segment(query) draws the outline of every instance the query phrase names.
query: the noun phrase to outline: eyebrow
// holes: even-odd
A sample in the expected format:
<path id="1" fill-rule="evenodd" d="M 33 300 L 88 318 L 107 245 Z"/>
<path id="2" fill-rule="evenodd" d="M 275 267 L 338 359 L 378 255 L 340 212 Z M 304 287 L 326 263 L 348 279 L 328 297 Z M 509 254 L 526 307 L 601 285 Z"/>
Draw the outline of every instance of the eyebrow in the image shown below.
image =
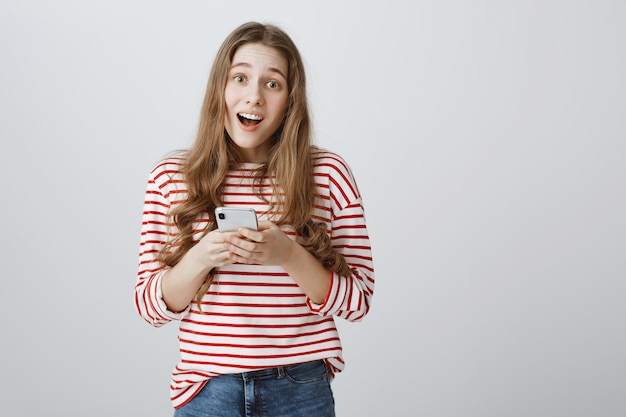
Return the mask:
<path id="1" fill-rule="evenodd" d="M 251 64 L 244 62 L 239 62 L 241 63 L 236 63 L 230 66 L 231 71 L 234 68 L 239 67 L 252 68 Z M 270 67 L 267 69 L 271 72 L 276 73 L 280 75 L 286 80 L 288 79 L 284 73 L 278 68 L 274 67 Z"/>

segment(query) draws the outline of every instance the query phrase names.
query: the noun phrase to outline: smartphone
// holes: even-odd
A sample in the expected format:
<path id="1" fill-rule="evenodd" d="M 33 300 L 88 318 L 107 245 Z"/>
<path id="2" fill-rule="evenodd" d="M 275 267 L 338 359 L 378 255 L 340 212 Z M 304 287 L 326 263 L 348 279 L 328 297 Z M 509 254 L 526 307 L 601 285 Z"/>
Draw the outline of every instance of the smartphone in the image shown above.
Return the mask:
<path id="1" fill-rule="evenodd" d="M 235 231 L 239 228 L 242 227 L 254 230 L 258 230 L 256 211 L 251 208 L 241 208 L 217 207 L 215 210 L 215 216 L 218 228 L 222 232 Z"/>

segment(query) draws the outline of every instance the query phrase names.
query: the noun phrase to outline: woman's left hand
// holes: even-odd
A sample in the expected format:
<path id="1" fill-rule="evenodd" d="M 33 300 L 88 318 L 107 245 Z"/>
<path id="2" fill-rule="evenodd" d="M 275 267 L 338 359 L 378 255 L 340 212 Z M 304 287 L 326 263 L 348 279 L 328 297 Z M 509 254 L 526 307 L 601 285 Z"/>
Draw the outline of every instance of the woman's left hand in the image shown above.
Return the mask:
<path id="1" fill-rule="evenodd" d="M 230 235 L 225 240 L 224 247 L 231 252 L 230 257 L 236 262 L 250 264 L 273 265 L 282 266 L 291 257 L 296 242 L 285 234 L 283 230 L 274 223 L 267 221 L 260 221 L 258 224 L 258 231 L 245 228 L 240 228 L 237 234 Z"/>

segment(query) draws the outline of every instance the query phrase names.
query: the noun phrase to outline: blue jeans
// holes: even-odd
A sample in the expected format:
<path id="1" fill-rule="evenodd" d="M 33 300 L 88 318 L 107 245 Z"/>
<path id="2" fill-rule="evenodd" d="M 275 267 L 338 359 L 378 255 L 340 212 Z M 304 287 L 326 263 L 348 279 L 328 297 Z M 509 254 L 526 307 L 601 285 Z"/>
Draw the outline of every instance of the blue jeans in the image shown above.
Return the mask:
<path id="1" fill-rule="evenodd" d="M 186 404 L 175 411 L 174 417 L 335 417 L 333 396 L 330 384 L 329 372 L 323 360 L 318 360 L 284 367 L 265 369 L 257 371 L 222 375 L 210 379 L 199 393 Z"/>

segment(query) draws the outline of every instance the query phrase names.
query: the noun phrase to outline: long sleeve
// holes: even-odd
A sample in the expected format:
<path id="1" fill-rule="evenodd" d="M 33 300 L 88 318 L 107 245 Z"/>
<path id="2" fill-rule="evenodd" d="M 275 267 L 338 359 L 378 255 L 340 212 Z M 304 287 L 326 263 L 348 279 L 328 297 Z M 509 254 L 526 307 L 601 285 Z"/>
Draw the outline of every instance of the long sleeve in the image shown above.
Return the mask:
<path id="1" fill-rule="evenodd" d="M 318 220 L 328 221 L 331 235 L 331 244 L 346 260 L 352 272 L 351 276 L 343 277 L 335 273 L 331 274 L 331 285 L 325 301 L 321 304 L 315 304 L 308 298 L 307 304 L 312 312 L 325 316 L 334 315 L 350 321 L 360 321 L 368 313 L 374 289 L 374 271 L 371 247 L 366 225 L 364 209 L 359 191 L 352 173 L 345 161 L 335 154 L 326 152 L 320 154 L 316 166 L 316 182 L 320 200 L 327 203 L 323 210 L 318 207 Z"/>
<path id="2" fill-rule="evenodd" d="M 149 323 L 157 327 L 182 317 L 182 313 L 175 313 L 168 310 L 162 298 L 160 281 L 167 268 L 158 261 L 157 255 L 166 242 L 168 231 L 172 231 L 173 225 L 168 224 L 167 213 L 171 206 L 171 199 L 176 197 L 177 165 L 165 162 L 158 165 L 151 171 L 146 190 L 142 218 L 138 272 L 138 277 L 135 289 L 135 306 L 140 316 Z"/>

